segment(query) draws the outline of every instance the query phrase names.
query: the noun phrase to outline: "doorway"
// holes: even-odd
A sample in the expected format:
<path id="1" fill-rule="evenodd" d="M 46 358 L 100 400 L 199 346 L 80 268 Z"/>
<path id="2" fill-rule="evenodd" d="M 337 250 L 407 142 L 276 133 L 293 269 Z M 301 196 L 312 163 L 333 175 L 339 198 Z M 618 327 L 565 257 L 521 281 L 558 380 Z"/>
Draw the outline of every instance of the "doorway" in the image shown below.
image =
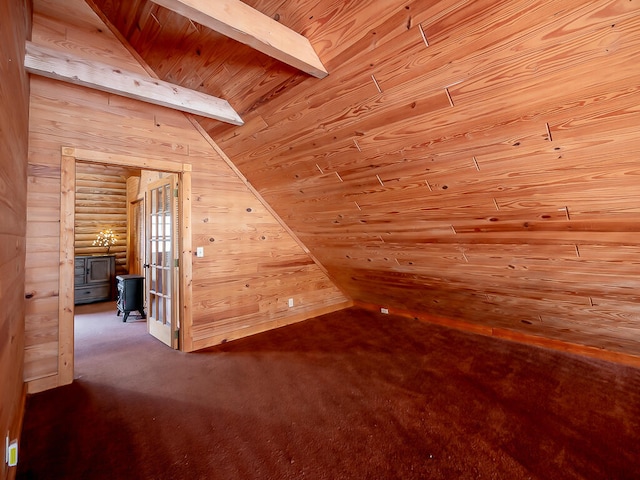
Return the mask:
<path id="1" fill-rule="evenodd" d="M 148 333 L 172 348 L 178 348 L 177 330 L 179 325 L 174 301 L 178 296 L 177 280 L 179 276 L 179 269 L 176 255 L 179 235 L 177 225 L 178 198 L 177 193 L 178 174 L 76 161 L 75 240 L 75 305 L 118 300 L 117 314 L 126 322 L 133 309 L 145 317 L 145 305 L 150 314 L 146 319 Z"/>
<path id="2" fill-rule="evenodd" d="M 190 338 L 191 314 L 190 304 L 191 292 L 190 183 L 191 165 L 165 161 L 153 162 L 147 159 L 65 147 L 62 151 L 61 174 L 60 271 L 59 330 L 59 344 L 58 385 L 71 383 L 73 379 L 74 335 L 74 264 L 75 256 L 74 243 L 76 162 L 85 163 L 120 166 L 171 173 L 177 188 L 173 202 L 176 208 L 174 218 L 181 218 L 181 222 L 174 222 L 171 233 L 176 238 L 174 251 L 177 252 L 175 265 L 183 267 L 171 272 L 175 277 L 174 287 L 171 291 L 171 307 L 176 314 L 174 322 L 182 327 L 172 340 L 172 346 L 185 350 L 183 338 Z"/>

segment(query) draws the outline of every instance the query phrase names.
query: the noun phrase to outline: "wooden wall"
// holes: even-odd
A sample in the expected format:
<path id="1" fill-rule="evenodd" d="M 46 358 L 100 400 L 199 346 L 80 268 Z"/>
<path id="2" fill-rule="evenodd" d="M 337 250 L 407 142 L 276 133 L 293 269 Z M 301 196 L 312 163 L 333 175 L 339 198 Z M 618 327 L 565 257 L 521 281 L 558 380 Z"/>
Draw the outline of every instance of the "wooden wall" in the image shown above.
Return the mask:
<path id="1" fill-rule="evenodd" d="M 132 4 L 95 0 L 161 77 L 201 87 L 230 101 L 246 121 L 241 128 L 202 120 L 203 127 L 354 300 L 360 304 L 501 336 L 640 363 L 640 189 L 638 184 L 640 51 L 640 6 L 637 0 L 471 0 L 396 0 L 302 0 L 298 2 L 248 1 L 254 7 L 309 37 L 330 73 L 324 80 L 304 76 L 198 26 L 145 0 Z"/>
<path id="2" fill-rule="evenodd" d="M 28 78 L 23 66 L 25 40 L 30 36 L 31 15 L 28 1 L 0 2 L 0 44 L 2 48 L 0 59 L 0 174 L 0 278 L 2 305 L 0 311 L 0 429 L 2 441 L 0 449 L 0 479 L 14 478 L 16 469 L 10 469 L 5 462 L 5 436 L 8 432 L 12 440 L 18 438 L 24 409 L 23 367 L 25 299 L 24 295 L 26 234 L 28 133 L 29 87 Z"/>
<path id="3" fill-rule="evenodd" d="M 205 258 L 193 258 L 193 323 L 190 348 L 195 349 L 313 316 L 319 313 L 345 307 L 350 302 L 335 286 L 222 158 L 181 113 L 43 78 L 31 77 L 31 101 L 29 175 L 29 244 L 38 254 L 26 257 L 30 273 L 26 286 L 29 297 L 28 333 L 25 354 L 25 378 L 30 381 L 30 391 L 56 386 L 58 367 L 58 281 L 61 147 L 66 146 L 192 165 L 192 245 L 205 247 Z M 143 71 L 82 0 L 35 0 L 33 42 L 80 52 L 84 56 L 136 71 Z M 295 297 L 296 307 L 288 308 L 288 297 Z"/>
<path id="4" fill-rule="evenodd" d="M 104 165 L 88 164 L 78 162 L 76 168 L 75 225 L 75 255 L 91 255 L 108 253 L 106 248 L 92 245 L 97 233 L 105 229 L 110 229 L 116 234 L 117 243 L 109 249 L 109 253 L 115 255 L 117 275 L 127 273 L 127 240 L 128 236 L 127 223 L 127 170 Z"/>

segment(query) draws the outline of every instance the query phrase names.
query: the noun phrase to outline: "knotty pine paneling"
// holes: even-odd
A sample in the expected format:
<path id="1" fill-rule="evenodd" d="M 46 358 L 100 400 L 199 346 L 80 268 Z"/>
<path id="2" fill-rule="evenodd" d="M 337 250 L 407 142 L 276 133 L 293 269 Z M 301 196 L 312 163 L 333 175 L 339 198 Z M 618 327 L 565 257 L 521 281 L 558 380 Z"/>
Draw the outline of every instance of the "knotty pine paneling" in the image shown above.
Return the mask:
<path id="1" fill-rule="evenodd" d="M 29 175 L 28 200 L 34 211 L 28 222 L 29 236 L 27 262 L 29 277 L 26 286 L 29 298 L 27 307 L 28 347 L 25 353 L 25 378 L 36 383 L 56 374 L 58 362 L 58 264 L 38 262 L 47 258 L 59 259 L 60 181 L 61 147 L 70 147 L 192 165 L 192 246 L 204 246 L 206 257 L 193 259 L 193 331 L 188 333 L 192 349 L 200 348 L 286 324 L 349 305 L 349 301 L 256 197 L 182 113 L 34 76 L 31 80 Z M 122 60 L 123 69 L 131 63 L 131 57 L 83 1 L 37 0 L 34 4 L 34 40 L 81 52 L 107 52 L 111 62 Z M 117 187 L 110 182 L 94 186 L 95 170 L 85 177 L 80 169 L 78 191 L 82 194 L 97 190 L 102 193 L 126 192 L 126 185 Z M 101 203 L 89 205 L 88 197 L 82 201 L 90 209 L 114 208 Z M 287 307 L 288 297 L 296 299 L 294 308 Z M 246 265 L 255 265 L 252 274 L 243 269 Z M 77 12 L 78 22 L 73 19 L 67 12 Z M 211 302 L 216 303 L 216 310 L 210 310 Z M 81 44 L 68 39 L 83 39 Z M 48 382 L 42 388 L 56 385 Z M 241 232 L 256 232 L 252 236 Z M 83 218 L 89 213 L 76 214 Z"/>
<path id="2" fill-rule="evenodd" d="M 238 45 L 218 62 L 201 47 L 208 44 L 214 52 L 231 47 L 199 25 L 189 29 L 180 18 L 160 9 L 157 21 L 146 21 L 139 31 L 121 30 L 160 76 L 191 82 L 202 79 L 199 89 L 223 95 L 240 109 L 246 125 L 235 127 L 204 120 L 200 123 L 346 292 L 360 303 L 439 318 L 483 332 L 511 332 L 513 338 L 547 338 L 552 345 L 569 344 L 640 356 L 640 301 L 636 257 L 640 221 L 637 156 L 640 143 L 638 98 L 640 35 L 640 6 L 635 0 L 555 1 L 548 0 L 347 2 L 324 0 L 293 2 L 251 1 L 253 7 L 308 36 L 330 73 L 323 81 L 289 73 Z M 118 27 L 126 17 L 127 5 L 98 1 Z M 168 51 L 150 39 L 179 39 L 183 31 L 182 46 Z M 151 13 L 138 4 L 135 12 Z"/>
<path id="3" fill-rule="evenodd" d="M 0 209 L 1 213 L 0 240 L 0 286 L 2 293 L 2 308 L 0 314 L 0 402 L 0 430 L 3 436 L 8 434 L 11 440 L 19 438 L 24 409 L 25 393 L 23 379 L 25 336 L 25 300 L 24 295 L 26 242 L 27 232 L 27 172 L 28 138 L 29 86 L 28 77 L 23 67 L 25 41 L 29 38 L 31 29 L 31 14 L 29 1 L 13 1 L 0 3 L 0 16 L 3 20 L 3 26 L 0 30 L 0 41 L 3 53 L 0 57 L 0 140 L 2 147 L 0 166 Z M 5 479 L 15 475 L 15 468 L 10 469 L 4 461 L 0 461 L 0 478 Z M 3 443 L 1 450 L 3 457 L 5 448 Z"/>

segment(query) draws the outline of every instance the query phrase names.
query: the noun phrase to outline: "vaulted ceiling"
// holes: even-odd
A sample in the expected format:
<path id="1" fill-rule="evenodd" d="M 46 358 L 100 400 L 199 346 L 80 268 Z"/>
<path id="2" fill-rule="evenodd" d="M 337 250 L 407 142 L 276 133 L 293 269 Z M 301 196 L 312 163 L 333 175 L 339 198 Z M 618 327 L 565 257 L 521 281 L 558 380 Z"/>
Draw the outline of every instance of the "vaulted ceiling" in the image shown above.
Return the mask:
<path id="1" fill-rule="evenodd" d="M 146 0 L 89 0 L 95 9 L 104 16 L 161 79 L 223 98 L 233 106 L 245 122 L 241 127 L 201 118 L 199 123 L 347 293 L 359 302 L 469 322 L 487 330 L 500 328 L 602 348 L 640 354 L 640 211 L 639 162 L 640 9 L 639 0 L 436 0 L 298 0 L 246 0 L 249 5 L 308 38 L 330 75 L 317 79 Z"/>

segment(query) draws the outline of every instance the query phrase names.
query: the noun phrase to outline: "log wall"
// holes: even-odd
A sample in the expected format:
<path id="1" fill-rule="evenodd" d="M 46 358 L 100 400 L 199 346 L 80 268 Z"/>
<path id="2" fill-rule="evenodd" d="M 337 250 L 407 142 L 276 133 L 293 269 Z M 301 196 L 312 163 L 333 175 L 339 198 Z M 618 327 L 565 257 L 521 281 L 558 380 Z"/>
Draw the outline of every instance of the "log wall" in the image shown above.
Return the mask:
<path id="1" fill-rule="evenodd" d="M 2 302 L 0 313 L 0 429 L 2 441 L 0 445 L 0 479 L 14 478 L 16 469 L 10 469 L 5 462 L 5 436 L 8 432 L 11 439 L 19 438 L 22 417 L 24 413 L 23 358 L 25 334 L 24 317 L 25 313 L 24 284 L 25 276 L 27 187 L 29 87 L 28 78 L 23 66 L 25 40 L 30 36 L 31 16 L 28 1 L 0 2 L 0 44 L 2 48 L 0 59 L 0 174 L 0 287 Z"/>
<path id="2" fill-rule="evenodd" d="M 30 391 L 56 386 L 58 382 L 58 311 L 60 188 L 61 148 L 66 146 L 192 166 L 192 246 L 204 246 L 205 258 L 193 258 L 193 327 L 189 335 L 189 349 L 195 349 L 307 318 L 349 305 L 349 301 L 231 168 L 224 159 L 181 113 L 108 94 L 37 77 L 31 77 L 31 103 L 29 173 L 29 243 L 35 253 L 27 257 L 29 306 L 27 344 L 25 352 L 25 378 L 30 381 Z M 143 71 L 83 1 L 35 0 L 33 41 L 55 48 L 79 51 L 84 56 L 136 71 Z M 286 301 L 292 296 L 296 307 L 289 308 Z"/>
<path id="3" fill-rule="evenodd" d="M 127 240 L 128 236 L 127 215 L 127 170 L 101 165 L 78 163 L 76 169 L 75 222 L 75 255 L 91 255 L 108 253 L 106 248 L 92 245 L 99 231 L 110 229 L 116 234 L 117 243 L 109 248 L 109 253 L 115 255 L 117 275 L 127 273 Z"/>

